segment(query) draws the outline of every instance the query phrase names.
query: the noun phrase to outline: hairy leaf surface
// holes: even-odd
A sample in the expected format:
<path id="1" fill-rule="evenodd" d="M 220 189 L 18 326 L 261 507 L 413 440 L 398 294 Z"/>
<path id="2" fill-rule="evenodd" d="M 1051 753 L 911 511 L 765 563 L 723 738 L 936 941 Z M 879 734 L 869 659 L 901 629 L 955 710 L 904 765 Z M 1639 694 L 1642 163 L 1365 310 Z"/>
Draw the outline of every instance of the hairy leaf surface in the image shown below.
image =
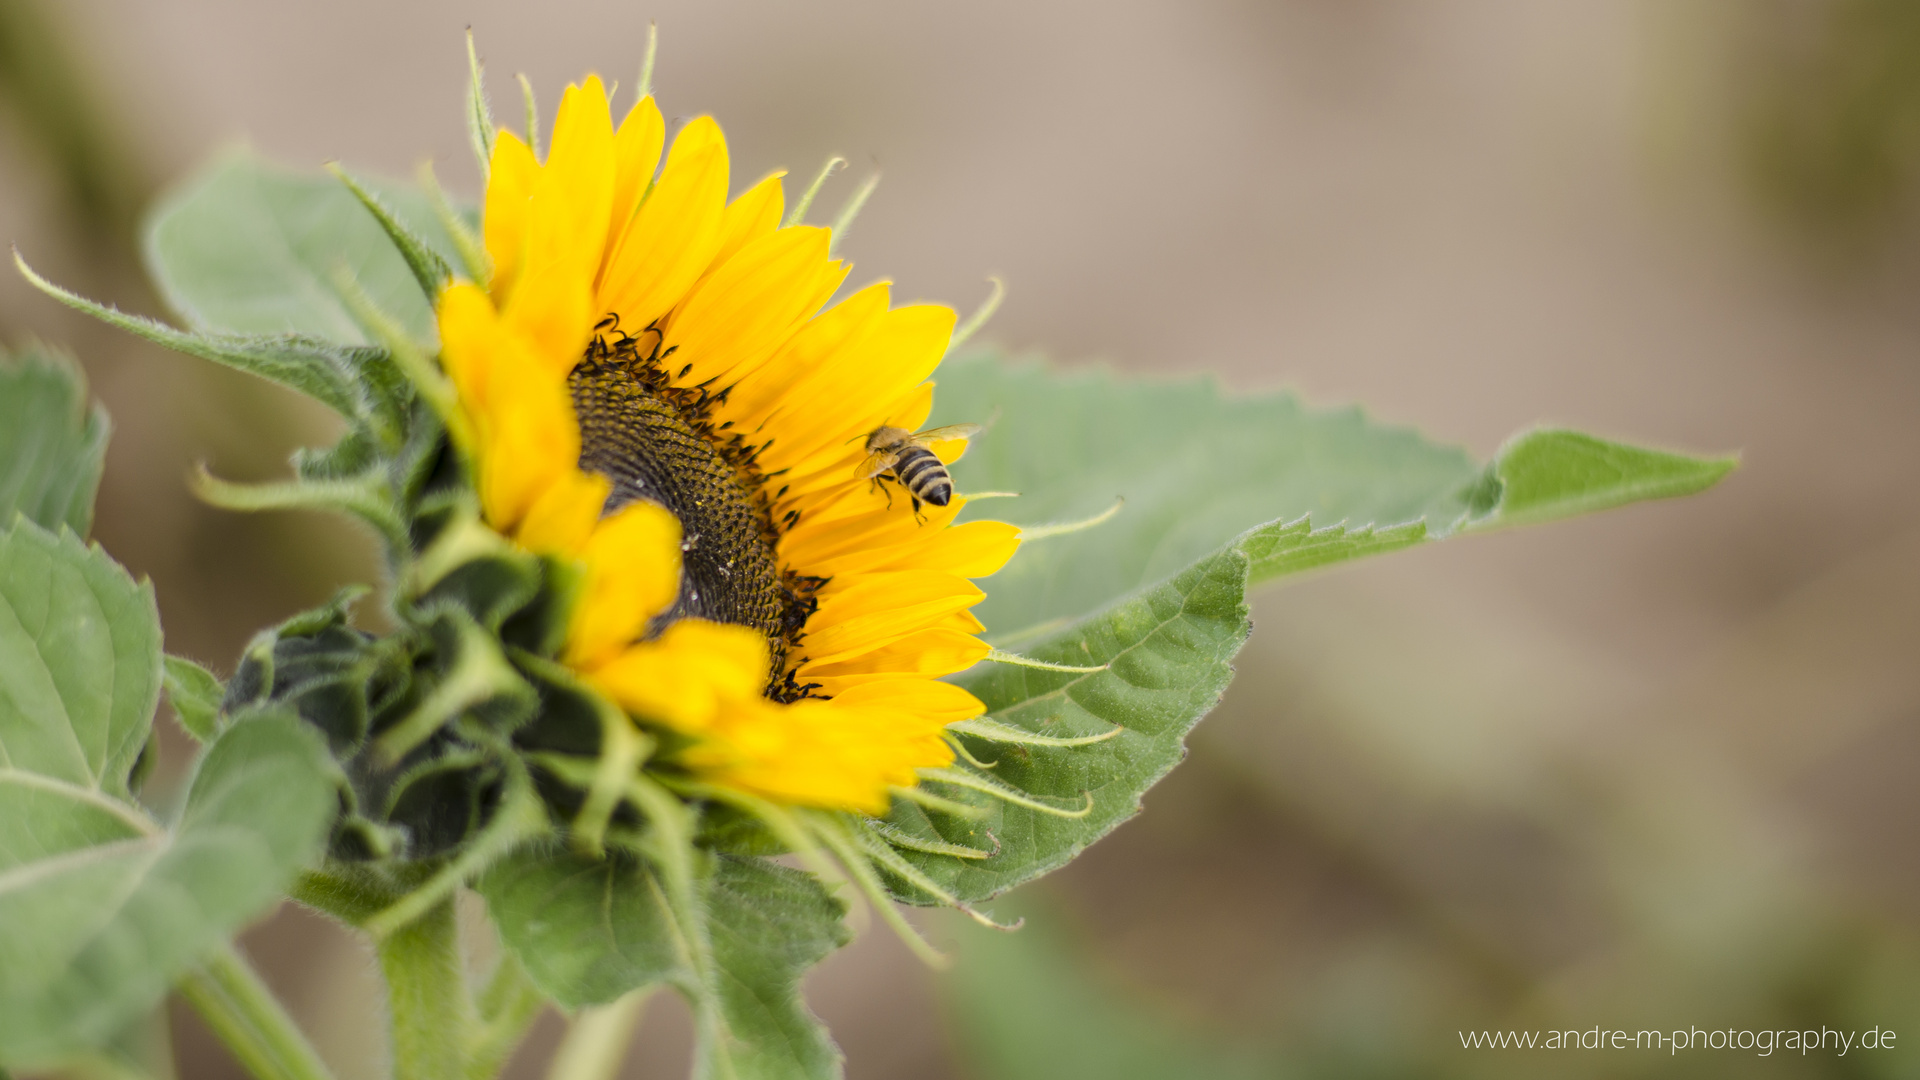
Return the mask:
<path id="1" fill-rule="evenodd" d="M 89 547 L 70 531 L 57 535 L 21 519 L 11 530 L 0 532 L 0 768 L 35 773 L 76 787 L 125 797 L 127 776 L 146 741 L 161 684 L 160 631 L 151 585 L 136 582 L 98 547 Z"/>
<path id="2" fill-rule="evenodd" d="M 961 492 L 1018 492 L 1018 498 L 983 501 L 968 508 L 965 518 L 995 518 L 1038 529 L 1093 519 L 1125 500 L 1110 520 L 1082 531 L 1031 539 L 988 587 L 989 598 L 975 610 L 996 639 L 1013 647 L 1178 573 L 1254 528 L 1291 522 L 1293 529 L 1264 538 L 1250 570 L 1256 581 L 1449 536 L 1460 528 L 1532 523 L 1644 499 L 1687 494 L 1711 485 L 1733 466 L 1727 459 L 1706 460 L 1615 444 L 1574 432 L 1534 431 L 1512 440 L 1492 465 L 1483 467 L 1461 449 L 1430 442 L 1411 429 L 1376 424 L 1356 408 L 1312 409 L 1290 393 L 1228 395 L 1212 379 L 1131 379 L 1100 368 L 1058 371 L 1032 357 L 1012 359 L 978 348 L 942 364 L 933 423 L 992 422 L 952 471 Z"/>
<path id="3" fill-rule="evenodd" d="M 408 263 L 361 201 L 335 177 L 281 170 L 242 150 L 224 156 L 164 202 L 149 223 L 146 251 L 150 270 L 167 303 L 197 330 L 236 335 L 303 334 L 346 345 L 374 344 L 341 294 L 335 279 L 343 268 L 381 309 L 419 340 L 433 340 L 433 315 Z M 411 185 L 369 185 L 394 215 L 444 259 L 452 261 L 454 247 L 427 198 Z"/>
<path id="4" fill-rule="evenodd" d="M 276 901 L 298 870 L 316 857 L 334 806 L 334 787 L 319 739 L 292 716 L 271 713 L 239 720 L 221 734 L 200 761 L 180 819 L 165 829 L 138 808 L 83 785 L 20 769 L 0 770 L 0 1061 L 28 1065 L 67 1057 L 113 1038 L 132 1018 L 156 1005 L 174 980 Z"/>
<path id="5" fill-rule="evenodd" d="M 1489 466 L 1405 430 L 1372 424 L 1356 410 L 1310 411 L 1288 394 L 1225 397 L 1211 382 L 1122 379 L 1100 370 L 1058 374 L 1038 364 L 973 353 L 942 367 L 937 424 L 998 417 L 993 427 L 953 470 L 960 491 L 1019 491 L 1020 499 L 969 506 L 968 515 L 1004 517 L 1036 528 L 1015 559 L 986 585 L 989 599 L 977 609 L 996 643 L 1043 661 L 1105 670 L 1073 674 L 988 663 L 957 677 L 1004 724 L 1047 736 L 1082 736 L 1123 729 L 1108 741 L 1071 748 L 1003 744 L 963 735 L 974 757 L 996 765 L 986 774 L 1061 810 L 1092 808 L 1075 818 L 1012 804 L 957 785 L 933 782 L 934 793 L 977 806 L 982 816 L 966 819 L 898 801 L 889 821 L 909 834 L 993 852 L 979 861 L 914 851 L 902 854 L 963 901 L 987 898 L 1059 866 L 1138 810 L 1141 795 L 1183 757 L 1186 732 L 1219 700 L 1249 629 L 1245 592 L 1252 583 L 1472 530 L 1537 522 L 1635 501 L 1697 492 L 1723 477 L 1733 464 L 1629 447 L 1571 432 L 1536 430 L 1513 439 Z M 1119 497 L 1126 502 L 1110 520 L 1080 531 L 1045 535 L 1048 526 L 1096 517 Z M 904 899 L 930 899 L 898 881 Z"/>
<path id="6" fill-rule="evenodd" d="M 797 984 L 807 969 L 845 941 L 844 907 L 811 876 L 755 858 L 715 856 L 704 879 L 699 924 L 687 927 L 673 916 L 663 875 L 644 859 L 615 849 L 601 860 L 544 845 L 521 850 L 491 867 L 478 886 L 505 941 L 543 992 L 569 1009 L 608 1002 L 636 988 L 671 984 L 692 1003 L 700 1030 L 698 1075 L 753 1080 L 811 1080 L 839 1076 L 840 1055 L 800 998 Z"/>
<path id="7" fill-rule="evenodd" d="M 84 537 L 90 528 L 94 498 L 101 476 L 110 426 L 104 409 L 96 404 L 89 407 L 84 376 L 72 359 L 41 347 L 29 347 L 10 357 L 0 349 L 0 531 L 8 528 L 17 512 L 48 530 L 57 530 L 63 525 Z"/>

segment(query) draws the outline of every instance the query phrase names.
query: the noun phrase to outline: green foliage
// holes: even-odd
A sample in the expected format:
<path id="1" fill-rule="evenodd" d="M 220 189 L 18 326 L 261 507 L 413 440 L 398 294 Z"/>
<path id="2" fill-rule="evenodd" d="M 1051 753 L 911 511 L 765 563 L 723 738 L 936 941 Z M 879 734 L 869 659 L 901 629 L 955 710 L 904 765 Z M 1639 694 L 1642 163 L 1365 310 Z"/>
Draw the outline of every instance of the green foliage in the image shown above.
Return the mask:
<path id="1" fill-rule="evenodd" d="M 1692 494 L 1711 486 L 1736 466 L 1733 458 L 1702 459 L 1608 442 L 1575 431 L 1539 430 L 1521 434 L 1504 446 L 1486 472 L 1497 484 L 1491 513 L 1473 522 L 1473 528 L 1528 524 L 1612 508 L 1636 501 Z"/>
<path id="2" fill-rule="evenodd" d="M 614 849 L 603 859 L 572 853 L 556 847 L 531 847 L 515 852 L 494 865 L 477 886 L 488 902 L 490 915 L 536 985 L 557 1003 L 570 1009 L 610 1002 L 631 990 L 668 981 L 681 973 L 681 959 L 674 947 L 672 924 L 656 869 L 642 857 Z"/>
<path id="3" fill-rule="evenodd" d="M 438 607 L 428 619 L 380 638 L 349 626 L 348 615 L 361 590 L 345 590 L 331 604 L 299 615 L 255 637 L 226 688 L 222 708 L 229 712 L 266 703 L 287 708 L 321 734 L 346 775 L 330 853 L 345 860 L 425 859 L 459 849 L 491 819 L 499 800 L 503 736 L 529 718 L 536 704 L 534 691 L 503 658 L 499 644 L 457 607 Z"/>
<path id="4" fill-rule="evenodd" d="M 330 169 L 374 218 L 395 248 L 403 257 L 429 305 L 436 300 L 441 290 L 451 283 L 452 275 L 448 263 L 429 243 L 401 221 L 381 197 L 343 169 L 333 165 Z"/>
<path id="5" fill-rule="evenodd" d="M 146 742 L 160 687 L 160 634 L 151 586 L 137 583 L 96 546 L 89 548 L 70 531 L 57 536 L 22 519 L 0 537 L 0 770 L 29 773 L 108 796 L 129 797 L 127 779 Z"/>
<path id="6" fill-rule="evenodd" d="M 0 537 L 0 976 L 0 1062 L 35 1063 L 71 1056 L 112 1040 L 163 996 L 169 984 L 273 902 L 314 852 L 335 803 L 333 780 L 317 740 L 290 717 L 269 714 L 231 726 L 201 758 L 178 823 L 165 828 L 131 799 L 130 782 L 147 742 L 162 680 L 161 638 L 151 589 L 70 531 L 55 535 L 22 518 Z M 204 703 L 204 690 L 189 671 L 183 678 Z"/>
<path id="7" fill-rule="evenodd" d="M 299 869 L 315 856 L 334 802 L 333 785 L 318 739 L 290 716 L 274 713 L 242 718 L 222 733 L 200 761 L 180 820 L 164 829 L 133 805 L 53 777 L 15 769 L 0 775 L 0 972 L 0 1060 L 31 1064 L 69 1055 L 106 1040 L 163 996 L 169 984 L 277 900 Z"/>
<path id="8" fill-rule="evenodd" d="M 1211 384 L 1123 381 L 1099 372 L 1064 374 L 975 354 L 942 371 L 941 422 L 1000 414 L 994 430 L 953 471 L 961 491 L 1020 491 L 1015 519 L 1040 524 L 1092 517 L 1117 495 L 1127 501 L 1113 519 L 1086 529 L 1032 539 L 992 583 L 979 610 L 996 639 L 1040 661 L 1105 669 L 1075 674 L 988 663 L 957 678 L 1006 726 L 1048 737 L 1093 735 L 1121 727 L 1117 737 L 1080 747 L 1025 745 L 963 733 L 962 740 L 992 770 L 962 770 L 1038 798 L 1038 808 L 936 780 L 933 790 L 976 809 L 969 817 L 898 800 L 888 822 L 908 837 L 991 852 L 979 860 L 908 848 L 900 854 L 962 902 L 988 898 L 1065 863 L 1139 809 L 1140 796 L 1184 756 L 1184 735 L 1216 702 L 1233 674 L 1229 663 L 1250 630 L 1244 593 L 1251 583 L 1475 529 L 1533 522 L 1706 488 L 1732 468 L 1727 460 L 1706 461 L 1613 444 L 1575 433 L 1546 431 L 1519 436 L 1484 470 L 1462 452 L 1428 444 L 1411 432 L 1372 425 L 1356 411 L 1310 412 L 1289 395 L 1224 399 Z M 901 898 L 931 903 L 934 897 L 896 878 Z M 1085 816 L 1064 814 L 1092 800 Z"/>
<path id="9" fill-rule="evenodd" d="M 1125 499 L 1111 520 L 1082 531 L 1030 540 L 988 587 L 988 599 L 975 610 L 1003 646 L 1014 647 L 1144 587 L 1167 580 L 1255 528 L 1292 523 L 1249 548 L 1255 581 L 1445 537 L 1464 526 L 1529 523 L 1634 501 L 1700 491 L 1726 472 L 1731 463 L 1660 454 L 1565 432 L 1530 432 L 1504 449 L 1491 474 L 1519 488 L 1500 501 L 1499 485 L 1461 449 L 1431 443 L 1410 429 L 1378 425 L 1356 408 L 1313 410 L 1288 393 L 1225 395 L 1212 380 L 1130 379 L 1096 369 L 1059 372 L 1031 358 L 1009 360 L 988 348 L 950 358 L 941 368 L 933 424 L 992 421 L 953 471 L 960 492 L 1018 492 L 1018 499 L 979 502 L 964 516 L 1008 519 L 1032 529 L 1092 520 Z"/>
<path id="10" fill-rule="evenodd" d="M 699 898 L 689 926 L 670 898 L 673 887 L 658 864 L 616 849 L 600 859 L 541 845 L 521 850 L 497 863 L 478 884 L 504 940 L 542 991 L 569 1009 L 609 1002 L 634 989 L 665 983 L 682 993 L 694 1008 L 700 1026 L 699 1075 L 756 1080 L 806 1080 L 838 1076 L 839 1054 L 797 995 L 802 973 L 847 940 L 843 907 L 813 876 L 754 858 L 714 855 L 698 881 Z"/>
<path id="11" fill-rule="evenodd" d="M 161 987 L 301 870 L 301 896 L 376 936 L 396 995 L 397 1058 L 452 1074 L 464 1052 L 434 1032 L 467 1023 L 447 899 L 474 879 L 515 962 L 503 965 L 570 1009 L 609 1002 L 638 989 L 669 984 L 693 1003 L 702 1075 L 807 1080 L 838 1075 L 839 1054 L 797 996 L 802 973 L 845 940 L 844 906 L 813 877 L 728 848 L 726 821 L 683 777 L 639 767 L 660 745 L 556 663 L 572 570 L 517 550 L 480 520 L 472 489 L 431 408 L 445 391 L 419 343 L 435 336 L 430 301 L 458 250 L 459 215 L 415 192 L 285 174 L 235 152 L 166 201 L 147 236 L 158 286 L 192 332 L 121 314 L 33 279 L 56 298 L 158 342 L 300 388 L 342 412 L 351 430 L 333 450 L 297 456 L 291 482 L 244 486 L 203 479 L 202 496 L 230 508 L 329 507 L 360 515 L 388 540 L 396 629 L 379 637 L 349 626 L 345 599 L 257 636 L 224 690 L 203 668 L 168 659 L 164 681 L 184 724 L 211 745 L 179 829 L 164 831 L 126 798 L 126 776 L 145 737 L 162 671 L 150 596 L 80 541 L 20 525 L 0 551 L 0 625 L 0 748 L 18 776 L 5 819 L 53 822 L 0 844 L 27 870 L 0 869 L 0 916 L 12 881 L 25 906 L 10 927 L 53 918 L 56 933 L 28 947 L 0 934 L 0 961 L 16 947 L 35 1009 L 61 1003 L 90 1028 L 35 1015 L 0 1032 L 46 1054 L 75 1047 Z M 1490 464 L 1348 411 L 1312 411 L 1288 395 L 1223 396 L 1211 383 L 1128 380 L 973 354 L 943 369 L 939 422 L 995 421 L 954 475 L 962 492 L 1017 491 L 1020 500 L 972 507 L 1023 522 L 1027 541 L 978 609 L 1001 648 L 1078 672 L 991 663 L 958 678 L 988 705 L 992 719 L 955 732 L 975 761 L 926 779 L 926 802 L 900 801 L 884 827 L 819 833 L 872 895 L 871 856 L 904 900 L 976 902 L 1058 867 L 1138 810 L 1142 794 L 1184 755 L 1184 736 L 1221 696 L 1247 631 L 1250 584 L 1469 531 L 1537 521 L 1706 488 L 1732 467 L 1551 430 L 1521 435 Z M 88 921 L 107 943 L 61 946 L 56 894 L 39 882 L 125 903 Z M 756 852 L 839 817 L 750 811 Z M 271 773 L 281 805 L 236 778 L 232 801 L 200 793 L 234 756 Z M 160 916 L 141 904 L 166 887 L 196 899 Z M 332 818 L 331 864 L 304 866 Z M 253 856 L 245 879 L 232 856 L 270 840 L 273 857 Z M 1145 1057 L 1174 1051 L 1115 1039 Z"/>
<path id="12" fill-rule="evenodd" d="M 266 378 L 314 398 L 357 425 L 380 431 L 391 442 L 397 434 L 407 394 L 385 351 L 366 346 L 339 344 L 302 334 L 250 335 L 187 332 L 86 299 L 42 278 L 16 253 L 16 266 L 30 283 L 60 302 L 160 346 Z"/>
<path id="13" fill-rule="evenodd" d="M 10 358 L 0 349 L 0 529 L 8 528 L 17 512 L 51 531 L 64 525 L 83 537 L 89 531 L 94 496 L 100 480 L 110 425 L 102 407 L 88 407 L 84 376 L 70 357 L 33 345 Z"/>
<path id="14" fill-rule="evenodd" d="M 213 674 L 192 661 L 169 655 L 163 661 L 163 683 L 168 700 L 183 727 L 199 741 L 204 742 L 216 735 L 219 724 L 219 711 L 224 688 Z"/>
<path id="15" fill-rule="evenodd" d="M 1027 653 L 1040 660 L 1082 666 L 1110 664 L 1109 670 L 1077 675 L 989 663 L 959 680 L 984 702 L 995 719 L 1019 729 L 1050 736 L 1083 736 L 1124 728 L 1116 738 L 1081 747 L 1002 745 L 963 735 L 975 756 L 994 765 L 990 777 L 1063 808 L 1076 807 L 1091 793 L 1093 808 L 1085 817 L 1069 817 L 1017 805 L 949 785 L 935 787 L 943 796 L 979 805 L 985 816 L 967 820 L 898 800 L 889 822 L 910 835 L 994 852 L 986 859 L 967 859 L 909 850 L 901 854 L 961 900 L 984 899 L 1061 866 L 1138 809 L 1139 796 L 1184 756 L 1184 735 L 1212 708 L 1232 677 L 1230 662 L 1251 629 L 1244 597 L 1250 560 L 1242 543 L 1235 543 L 1164 583 L 1057 634 Z"/>
<path id="16" fill-rule="evenodd" d="M 1467 514 L 1466 496 L 1480 469 L 1462 450 L 1431 444 L 1410 430 L 1377 426 L 1356 409 L 1311 411 L 1290 394 L 1226 396 L 1213 381 L 1121 379 L 1099 369 L 1059 372 L 1033 360 L 1009 361 L 989 351 L 976 350 L 942 364 L 933 423 L 994 420 L 953 471 L 959 491 L 1018 492 L 1019 498 L 976 503 L 965 516 L 1002 518 L 1029 527 L 1084 521 L 1126 500 L 1112 520 L 1083 531 L 1031 541 L 987 586 L 988 599 L 975 610 L 999 641 L 1060 619 L 1077 619 L 1145 586 L 1171 578 L 1257 525 L 1308 518 L 1315 527 L 1415 524 L 1442 536 Z M 1320 564 L 1353 556 L 1357 544 L 1325 543 Z"/>
<path id="17" fill-rule="evenodd" d="M 167 303 L 198 331 L 237 335 L 303 334 L 343 345 L 375 345 L 337 286 L 343 272 L 417 340 L 434 340 L 432 312 L 407 261 L 356 195 L 334 179 L 280 170 L 241 150 L 218 158 L 204 173 L 165 199 L 152 216 L 145 244 L 149 268 Z M 403 185 L 368 185 L 387 209 L 445 263 L 455 257 L 455 248 L 425 195 Z"/>

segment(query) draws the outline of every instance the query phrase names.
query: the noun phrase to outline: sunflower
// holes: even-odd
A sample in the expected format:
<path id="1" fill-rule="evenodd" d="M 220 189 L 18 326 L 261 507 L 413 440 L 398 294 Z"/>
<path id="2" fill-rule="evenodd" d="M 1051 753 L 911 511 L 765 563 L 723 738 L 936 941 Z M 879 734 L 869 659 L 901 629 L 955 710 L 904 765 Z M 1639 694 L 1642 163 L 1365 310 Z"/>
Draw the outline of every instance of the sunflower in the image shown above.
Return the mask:
<path id="1" fill-rule="evenodd" d="M 787 207 L 777 172 L 729 201 L 729 153 L 719 124 L 705 116 L 685 124 L 666 153 L 665 124 L 651 96 L 639 99 L 616 128 L 604 84 L 592 75 L 564 92 L 544 160 L 509 130 L 493 135 L 481 226 L 491 280 L 453 282 L 436 301 L 443 363 L 457 391 L 462 422 L 454 425 L 488 525 L 523 548 L 580 568 L 561 660 L 638 721 L 683 734 L 675 761 L 702 780 L 790 804 L 883 812 L 894 788 L 917 785 L 920 770 L 952 763 L 945 727 L 985 711 L 977 698 L 940 678 L 981 661 L 989 651 L 970 609 L 985 596 L 970 580 L 996 572 L 1013 555 L 1020 533 L 1003 522 L 952 523 L 967 499 L 923 508 L 858 475 L 866 436 L 883 426 L 917 430 L 932 410 L 933 374 L 951 339 L 955 313 L 938 305 L 893 306 L 884 280 L 828 306 L 850 269 L 829 255 L 830 229 L 782 222 Z M 944 463 L 964 452 L 964 439 L 932 446 Z"/>

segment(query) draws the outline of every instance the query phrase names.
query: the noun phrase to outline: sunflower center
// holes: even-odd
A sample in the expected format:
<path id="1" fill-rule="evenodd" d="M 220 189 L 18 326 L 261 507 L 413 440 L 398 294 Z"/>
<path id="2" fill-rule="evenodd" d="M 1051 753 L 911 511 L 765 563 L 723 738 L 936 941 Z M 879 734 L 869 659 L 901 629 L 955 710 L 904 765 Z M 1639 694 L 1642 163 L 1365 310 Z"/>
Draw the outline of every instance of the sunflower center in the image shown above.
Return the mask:
<path id="1" fill-rule="evenodd" d="M 650 636 L 685 616 L 752 627 L 766 635 L 773 655 L 769 695 L 781 698 L 785 655 L 812 609 L 811 583 L 783 575 L 775 555 L 776 531 L 751 448 L 740 437 L 717 431 L 709 418 L 714 397 L 704 389 L 672 387 L 656 353 L 643 351 L 642 342 L 658 342 L 655 334 L 632 338 L 618 332 L 595 338 L 570 376 L 570 390 L 582 433 L 581 468 L 606 476 L 612 483 L 607 513 L 640 498 L 665 506 L 682 525 L 683 576 L 678 600 L 649 627 Z"/>

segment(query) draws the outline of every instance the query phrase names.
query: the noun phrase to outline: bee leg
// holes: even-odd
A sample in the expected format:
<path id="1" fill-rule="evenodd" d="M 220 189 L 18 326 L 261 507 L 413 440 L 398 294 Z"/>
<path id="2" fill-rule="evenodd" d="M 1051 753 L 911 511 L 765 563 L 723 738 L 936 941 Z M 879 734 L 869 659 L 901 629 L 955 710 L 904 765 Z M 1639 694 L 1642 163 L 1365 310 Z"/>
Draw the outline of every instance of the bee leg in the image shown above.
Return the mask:
<path id="1" fill-rule="evenodd" d="M 872 482 L 876 486 L 885 494 L 887 501 L 887 509 L 891 510 L 891 488 L 884 482 L 886 477 L 880 476 L 875 476 Z"/>
<path id="2" fill-rule="evenodd" d="M 917 524 L 925 524 L 926 519 L 922 512 L 922 506 L 921 501 L 917 496 L 910 493 L 910 497 L 912 501 L 913 513 Z"/>

